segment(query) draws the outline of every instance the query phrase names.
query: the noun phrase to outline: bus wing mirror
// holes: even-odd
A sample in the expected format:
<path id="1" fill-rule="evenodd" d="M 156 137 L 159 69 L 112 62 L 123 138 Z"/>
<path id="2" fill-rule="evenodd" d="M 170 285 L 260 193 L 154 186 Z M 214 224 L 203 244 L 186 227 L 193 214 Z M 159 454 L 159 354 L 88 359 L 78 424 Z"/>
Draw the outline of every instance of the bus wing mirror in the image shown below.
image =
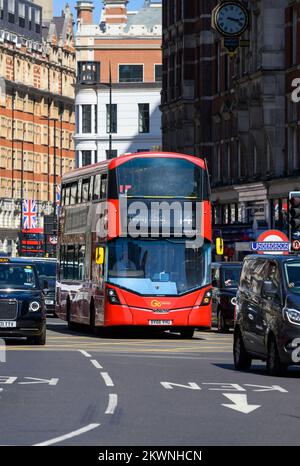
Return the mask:
<path id="1" fill-rule="evenodd" d="M 105 251 L 103 247 L 97 247 L 96 250 L 96 255 L 95 260 L 96 264 L 101 265 L 103 265 L 104 261 L 104 251 Z"/>

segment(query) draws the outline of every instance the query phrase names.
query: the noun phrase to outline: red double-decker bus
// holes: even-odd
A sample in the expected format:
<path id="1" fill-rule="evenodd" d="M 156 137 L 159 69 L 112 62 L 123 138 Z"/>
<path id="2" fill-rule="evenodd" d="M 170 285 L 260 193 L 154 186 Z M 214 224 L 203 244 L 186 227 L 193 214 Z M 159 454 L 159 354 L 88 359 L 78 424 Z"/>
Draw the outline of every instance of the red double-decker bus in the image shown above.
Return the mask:
<path id="1" fill-rule="evenodd" d="M 209 328 L 211 323 L 211 212 L 209 182 L 206 166 L 202 159 L 180 154 L 147 152 L 122 156 L 118 158 L 75 170 L 65 175 L 62 180 L 58 243 L 58 266 L 56 311 L 59 317 L 67 321 L 70 327 L 75 323 L 87 324 L 94 329 L 98 327 L 137 326 L 154 326 L 179 331 L 184 338 L 192 338 L 195 328 Z"/>

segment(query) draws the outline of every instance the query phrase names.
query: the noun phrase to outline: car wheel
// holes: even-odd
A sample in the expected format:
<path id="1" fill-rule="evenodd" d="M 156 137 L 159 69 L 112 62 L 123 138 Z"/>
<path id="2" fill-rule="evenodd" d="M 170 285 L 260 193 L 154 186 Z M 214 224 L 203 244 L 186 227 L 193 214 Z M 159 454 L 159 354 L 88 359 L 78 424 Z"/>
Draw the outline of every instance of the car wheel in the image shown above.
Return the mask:
<path id="1" fill-rule="evenodd" d="M 240 370 L 249 370 L 251 366 L 252 362 L 252 359 L 250 355 L 246 352 L 243 340 L 240 331 L 239 331 L 235 333 L 234 338 L 234 346 L 233 350 L 234 356 L 234 361 L 235 369 Z"/>
<path id="2" fill-rule="evenodd" d="M 181 329 L 180 332 L 182 338 L 187 339 L 192 339 L 194 335 L 194 328 L 192 328 L 188 327 L 188 328 Z"/>
<path id="3" fill-rule="evenodd" d="M 72 321 L 71 320 L 71 307 L 70 300 L 68 300 L 67 305 L 67 321 L 68 329 L 70 330 L 74 329 L 74 325 Z"/>
<path id="4" fill-rule="evenodd" d="M 98 333 L 98 328 L 96 327 L 95 320 L 96 320 L 95 311 L 94 303 L 92 302 L 90 306 L 90 326 L 91 332 L 95 335 L 99 334 Z"/>
<path id="5" fill-rule="evenodd" d="M 276 338 L 272 337 L 269 343 L 268 348 L 267 364 L 266 365 L 268 375 L 273 376 L 284 376 L 287 370 L 287 365 L 283 364 L 280 358 L 280 357 L 276 343 L 275 339 Z"/>
<path id="6" fill-rule="evenodd" d="M 219 309 L 217 320 L 217 326 L 218 332 L 223 333 L 228 333 L 229 331 L 229 327 L 226 323 L 223 313 Z"/>
<path id="7" fill-rule="evenodd" d="M 41 345 L 41 346 L 46 344 L 46 325 L 44 325 L 42 331 L 41 335 L 38 336 L 28 337 L 28 340 L 29 344 L 37 345 Z"/>

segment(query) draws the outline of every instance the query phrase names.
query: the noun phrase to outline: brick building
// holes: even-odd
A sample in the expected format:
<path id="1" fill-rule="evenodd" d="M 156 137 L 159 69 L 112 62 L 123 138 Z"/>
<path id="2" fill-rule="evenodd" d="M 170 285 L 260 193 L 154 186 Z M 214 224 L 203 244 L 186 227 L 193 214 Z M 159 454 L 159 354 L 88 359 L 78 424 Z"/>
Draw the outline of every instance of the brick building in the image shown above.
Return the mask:
<path id="1" fill-rule="evenodd" d="M 222 231 L 229 250 L 235 250 L 235 257 L 241 257 L 250 247 L 249 241 L 261 231 L 268 228 L 287 229 L 287 198 L 289 191 L 300 187 L 298 142 L 299 136 L 299 106 L 291 101 L 291 82 L 298 74 L 300 52 L 298 46 L 300 13 L 299 2 L 284 0 L 242 1 L 250 9 L 250 28 L 242 38 L 248 46 L 240 47 L 236 59 L 230 60 L 222 45 L 221 37 L 211 29 L 211 11 L 218 1 L 169 0 L 164 3 L 163 18 L 163 95 L 161 108 L 163 115 L 163 149 L 177 150 L 206 157 L 211 175 L 215 233 Z"/>
<path id="2" fill-rule="evenodd" d="M 25 0 L 3 0 L 0 4 L 0 79 L 1 85 L 0 108 L 0 252 L 15 252 L 18 235 L 21 225 L 21 198 L 35 200 L 37 204 L 37 227 L 43 228 L 43 216 L 52 212 L 56 198 L 54 194 L 62 173 L 74 167 L 73 135 L 75 124 L 74 99 L 74 85 L 76 73 L 72 14 L 68 6 L 60 17 L 52 17 L 52 1 L 41 0 L 33 2 Z M 45 7 L 45 20 L 43 16 L 43 7 Z"/>
<path id="3" fill-rule="evenodd" d="M 161 3 L 147 0 L 139 11 L 128 10 L 128 0 L 105 0 L 99 26 L 93 22 L 93 1 L 77 1 L 78 27 L 76 38 L 76 45 L 78 68 L 76 95 L 77 127 L 75 137 L 77 164 L 80 166 L 118 156 L 126 152 L 147 151 L 161 146 L 161 114 L 159 109 L 161 88 Z"/>

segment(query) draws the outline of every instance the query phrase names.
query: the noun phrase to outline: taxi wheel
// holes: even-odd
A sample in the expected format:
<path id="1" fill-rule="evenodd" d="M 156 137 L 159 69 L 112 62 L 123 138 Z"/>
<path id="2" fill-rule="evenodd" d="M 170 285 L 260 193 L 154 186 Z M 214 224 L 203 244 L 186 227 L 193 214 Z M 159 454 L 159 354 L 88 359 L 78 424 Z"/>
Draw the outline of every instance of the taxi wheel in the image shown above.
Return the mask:
<path id="1" fill-rule="evenodd" d="M 266 366 L 268 375 L 273 376 L 283 376 L 285 375 L 287 370 L 287 366 L 281 362 L 280 356 L 278 350 L 275 339 L 273 336 L 269 342 L 268 349 L 267 362 Z"/>
<path id="2" fill-rule="evenodd" d="M 223 314 L 221 310 L 219 310 L 218 315 L 217 324 L 217 328 L 219 333 L 229 333 L 230 329 L 228 325 L 227 325 Z"/>
<path id="3" fill-rule="evenodd" d="M 42 331 L 41 335 L 32 337 L 29 337 L 28 340 L 29 343 L 35 345 L 45 345 L 46 343 L 46 325 L 44 325 Z"/>
<path id="4" fill-rule="evenodd" d="M 235 369 L 238 370 L 249 370 L 251 366 L 252 362 L 252 359 L 250 355 L 246 352 L 243 340 L 240 331 L 237 331 L 234 336 L 234 346 L 233 350 L 234 356 L 234 361 Z"/>

